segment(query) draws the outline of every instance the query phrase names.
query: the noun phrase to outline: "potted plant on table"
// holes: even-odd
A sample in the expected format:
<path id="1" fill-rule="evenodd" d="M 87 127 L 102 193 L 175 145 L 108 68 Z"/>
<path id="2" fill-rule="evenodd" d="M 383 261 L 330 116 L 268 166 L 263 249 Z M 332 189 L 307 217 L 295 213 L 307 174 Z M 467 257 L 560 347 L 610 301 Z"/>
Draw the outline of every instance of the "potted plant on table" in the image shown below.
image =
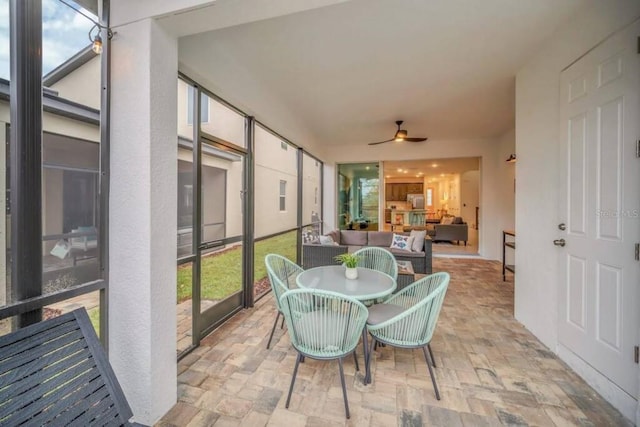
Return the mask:
<path id="1" fill-rule="evenodd" d="M 336 255 L 334 259 L 344 265 L 346 269 L 345 272 L 345 277 L 348 279 L 357 279 L 358 275 L 357 266 L 359 261 L 359 257 L 351 253 L 343 253 L 343 254 Z"/>

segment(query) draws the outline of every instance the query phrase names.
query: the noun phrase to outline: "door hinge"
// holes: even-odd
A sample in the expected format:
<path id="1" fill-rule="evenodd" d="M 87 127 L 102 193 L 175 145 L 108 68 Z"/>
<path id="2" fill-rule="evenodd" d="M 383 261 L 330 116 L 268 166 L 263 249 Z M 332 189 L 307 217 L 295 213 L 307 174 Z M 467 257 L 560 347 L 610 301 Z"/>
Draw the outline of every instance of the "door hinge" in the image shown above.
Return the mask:
<path id="1" fill-rule="evenodd" d="M 634 256 L 636 261 L 640 261 L 640 243 L 636 243 L 635 246 L 635 256 Z"/>
<path id="2" fill-rule="evenodd" d="M 640 54 L 640 35 L 637 39 L 637 53 Z"/>
<path id="3" fill-rule="evenodd" d="M 635 346 L 634 349 L 634 361 L 637 365 L 638 364 L 640 363 L 640 348 L 639 346 Z"/>
<path id="4" fill-rule="evenodd" d="M 636 158 L 640 158 L 640 140 L 637 140 L 636 143 Z"/>

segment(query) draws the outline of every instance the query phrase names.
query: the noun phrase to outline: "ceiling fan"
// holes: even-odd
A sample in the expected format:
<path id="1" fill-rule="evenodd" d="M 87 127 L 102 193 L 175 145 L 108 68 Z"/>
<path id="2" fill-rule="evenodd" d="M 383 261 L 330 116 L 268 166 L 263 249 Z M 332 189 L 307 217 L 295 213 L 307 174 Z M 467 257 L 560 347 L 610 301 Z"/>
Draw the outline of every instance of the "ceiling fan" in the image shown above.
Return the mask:
<path id="1" fill-rule="evenodd" d="M 403 122 L 401 119 L 395 122 L 398 128 L 393 138 L 388 140 L 377 142 L 370 143 L 367 145 L 375 145 L 395 141 L 420 142 L 425 141 L 429 138 L 423 137 L 408 137 L 408 132 L 400 128 Z"/>

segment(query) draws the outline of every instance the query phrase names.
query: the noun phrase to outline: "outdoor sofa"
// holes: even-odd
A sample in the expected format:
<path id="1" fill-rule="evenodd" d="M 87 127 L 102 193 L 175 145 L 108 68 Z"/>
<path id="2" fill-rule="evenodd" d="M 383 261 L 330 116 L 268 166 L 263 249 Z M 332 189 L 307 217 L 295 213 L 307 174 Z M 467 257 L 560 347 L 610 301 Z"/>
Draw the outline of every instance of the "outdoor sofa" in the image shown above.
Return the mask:
<path id="1" fill-rule="evenodd" d="M 321 244 L 317 241 L 313 243 L 304 243 L 302 250 L 302 266 L 306 269 L 320 266 L 338 264 L 334 257 L 342 253 L 353 252 L 365 246 L 373 246 L 386 248 L 393 254 L 398 261 L 410 261 L 416 274 L 432 274 L 432 241 L 429 235 L 425 236 L 423 251 L 415 252 L 390 248 L 394 232 L 375 231 L 335 230 L 325 235 L 331 237 L 334 243 L 328 244 Z M 398 234 L 409 235 L 403 232 Z"/>

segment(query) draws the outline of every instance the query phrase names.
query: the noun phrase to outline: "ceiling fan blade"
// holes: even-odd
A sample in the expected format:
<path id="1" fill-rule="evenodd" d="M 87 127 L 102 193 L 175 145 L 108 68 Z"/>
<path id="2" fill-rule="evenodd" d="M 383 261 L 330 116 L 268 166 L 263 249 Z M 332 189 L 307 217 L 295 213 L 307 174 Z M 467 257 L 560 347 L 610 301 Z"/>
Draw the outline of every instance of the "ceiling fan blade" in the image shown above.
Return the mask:
<path id="1" fill-rule="evenodd" d="M 403 141 L 414 142 L 420 142 L 425 141 L 429 138 L 420 138 L 416 137 L 412 138 L 413 137 L 408 137 L 403 139 L 405 140 Z"/>
<path id="2" fill-rule="evenodd" d="M 391 139 L 387 140 L 378 142 L 368 143 L 368 145 L 376 145 L 389 142 L 394 141 L 394 139 Z"/>

